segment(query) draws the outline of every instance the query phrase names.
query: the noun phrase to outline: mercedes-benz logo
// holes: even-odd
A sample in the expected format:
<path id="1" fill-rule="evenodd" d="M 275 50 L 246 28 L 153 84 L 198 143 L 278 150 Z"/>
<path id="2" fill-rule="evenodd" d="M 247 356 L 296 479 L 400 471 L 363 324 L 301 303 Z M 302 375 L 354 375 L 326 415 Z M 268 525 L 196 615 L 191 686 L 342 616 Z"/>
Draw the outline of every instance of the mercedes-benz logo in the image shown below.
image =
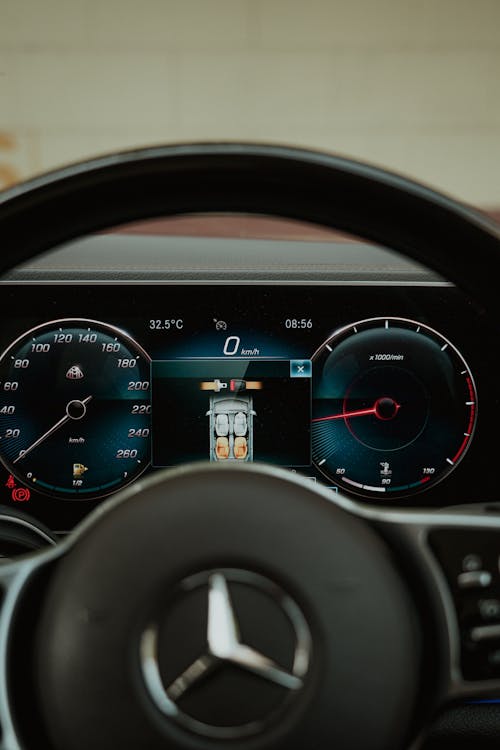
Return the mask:
<path id="1" fill-rule="evenodd" d="M 302 688 L 310 666 L 311 654 L 311 637 L 308 625 L 300 609 L 293 599 L 274 583 L 260 575 L 237 569 L 219 569 L 201 573 L 185 579 L 180 586 L 181 598 L 194 590 L 201 590 L 207 611 L 201 613 L 206 623 L 206 646 L 202 652 L 194 654 L 191 662 L 177 674 L 166 679 L 162 673 L 159 649 L 161 622 L 152 623 L 143 632 L 140 641 L 140 661 L 143 678 L 150 696 L 160 711 L 186 728 L 201 735 L 214 738 L 238 738 L 261 731 L 276 715 L 278 708 L 282 708 Z M 196 715 L 199 711 L 183 707 L 186 700 L 203 685 L 210 694 L 212 684 L 226 667 L 237 669 L 242 680 L 248 674 L 259 699 L 255 710 L 259 715 L 250 715 L 234 723 L 231 716 L 225 716 L 223 722 L 207 720 L 207 711 L 202 712 L 203 718 Z M 284 622 L 290 635 L 282 639 L 291 644 L 287 665 L 280 663 L 272 653 L 265 653 L 246 642 L 240 633 L 256 627 L 271 633 L 274 628 L 283 627 Z M 262 622 L 262 613 L 255 611 L 250 621 L 247 610 L 245 623 L 241 621 L 230 591 L 239 588 L 266 599 L 267 622 Z M 273 698 L 269 706 L 261 699 L 266 683 Z M 231 710 L 226 706 L 216 706 L 215 714 Z M 185 627 L 196 628 L 197 622 L 185 622 Z M 183 648 L 183 644 L 168 644 L 171 649 Z M 241 683 L 241 693 L 245 692 L 245 685 Z M 284 661 L 282 648 L 280 661 Z M 255 676 L 259 683 L 255 687 Z"/>

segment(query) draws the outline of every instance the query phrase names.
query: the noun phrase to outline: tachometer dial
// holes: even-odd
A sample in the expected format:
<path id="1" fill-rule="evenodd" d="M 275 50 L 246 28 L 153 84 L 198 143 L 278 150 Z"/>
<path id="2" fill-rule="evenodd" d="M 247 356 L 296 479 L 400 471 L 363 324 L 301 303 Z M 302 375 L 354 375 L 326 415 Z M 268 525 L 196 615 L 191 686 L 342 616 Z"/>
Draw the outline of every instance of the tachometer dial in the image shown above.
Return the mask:
<path id="1" fill-rule="evenodd" d="M 72 499 L 84 499 L 104 496 L 128 484 L 148 466 L 150 451 L 150 359 L 144 350 L 123 331 L 101 322 L 83 319 L 61 319 L 33 328 L 14 341 L 0 358 L 0 458 L 10 472 L 23 482 L 49 495 Z"/>
<path id="2" fill-rule="evenodd" d="M 320 347 L 313 357 L 313 405 L 312 434 L 314 463 L 331 481 L 346 490 L 365 496 L 403 496 L 424 490 L 442 479 L 457 466 L 470 444 L 477 416 L 477 396 L 472 374 L 460 353 L 450 342 L 433 329 L 413 321 L 399 318 L 377 318 L 357 322 L 337 332 Z"/>

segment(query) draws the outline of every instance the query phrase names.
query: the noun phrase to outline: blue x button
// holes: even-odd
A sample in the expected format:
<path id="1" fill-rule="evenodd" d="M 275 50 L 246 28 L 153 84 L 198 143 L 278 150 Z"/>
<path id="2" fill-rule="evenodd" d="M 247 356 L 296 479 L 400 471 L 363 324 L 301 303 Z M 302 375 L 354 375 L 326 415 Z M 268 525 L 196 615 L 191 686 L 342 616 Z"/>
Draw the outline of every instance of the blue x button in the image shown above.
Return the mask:
<path id="1" fill-rule="evenodd" d="M 310 378 L 312 374 L 312 364 L 311 360 L 290 360 L 290 378 Z"/>

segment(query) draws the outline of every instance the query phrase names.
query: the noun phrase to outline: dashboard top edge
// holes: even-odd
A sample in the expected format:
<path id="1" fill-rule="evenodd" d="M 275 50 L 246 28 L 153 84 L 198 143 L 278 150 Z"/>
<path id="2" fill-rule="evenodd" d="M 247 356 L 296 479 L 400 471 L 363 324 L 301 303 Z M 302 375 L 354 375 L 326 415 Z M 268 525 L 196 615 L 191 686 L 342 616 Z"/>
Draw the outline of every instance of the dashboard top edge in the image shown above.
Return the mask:
<path id="1" fill-rule="evenodd" d="M 264 285 L 268 282 L 275 286 L 297 286 L 301 285 L 314 286 L 385 286 L 432 287 L 454 287 L 454 283 L 443 280 L 360 280 L 350 279 L 346 280 L 332 279 L 300 279 L 278 280 L 271 277 L 258 279 L 236 279 L 228 278 L 222 279 L 218 278 L 180 279 L 176 278 L 160 279 L 110 279 L 106 278 L 100 279 L 78 279 L 48 278 L 38 279 L 8 278 L 0 279 L 0 285 L 114 285 L 203 285 L 224 285 L 229 284 L 243 286 L 258 284 Z"/>

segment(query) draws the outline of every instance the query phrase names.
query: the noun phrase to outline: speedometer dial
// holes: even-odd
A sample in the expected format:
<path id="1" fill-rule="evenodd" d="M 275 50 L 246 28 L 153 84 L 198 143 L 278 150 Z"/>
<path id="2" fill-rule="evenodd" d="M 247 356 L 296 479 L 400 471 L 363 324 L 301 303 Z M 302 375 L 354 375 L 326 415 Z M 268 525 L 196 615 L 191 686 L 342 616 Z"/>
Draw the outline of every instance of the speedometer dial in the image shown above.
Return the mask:
<path id="1" fill-rule="evenodd" d="M 364 496 L 402 496 L 421 491 L 444 478 L 463 458 L 473 435 L 477 412 L 477 397 L 472 374 L 458 350 L 435 330 L 411 320 L 396 318 L 378 318 L 360 321 L 337 332 L 320 347 L 313 359 L 313 411 L 312 426 L 314 463 L 331 481 L 345 489 Z"/>
<path id="2" fill-rule="evenodd" d="M 87 319 L 61 319 L 33 328 L 14 341 L 0 358 L 0 458 L 10 472 L 23 482 L 53 496 L 82 499 L 104 496 L 128 484 L 148 466 L 150 450 L 150 359 L 144 350 L 124 332 L 107 324 Z"/>

